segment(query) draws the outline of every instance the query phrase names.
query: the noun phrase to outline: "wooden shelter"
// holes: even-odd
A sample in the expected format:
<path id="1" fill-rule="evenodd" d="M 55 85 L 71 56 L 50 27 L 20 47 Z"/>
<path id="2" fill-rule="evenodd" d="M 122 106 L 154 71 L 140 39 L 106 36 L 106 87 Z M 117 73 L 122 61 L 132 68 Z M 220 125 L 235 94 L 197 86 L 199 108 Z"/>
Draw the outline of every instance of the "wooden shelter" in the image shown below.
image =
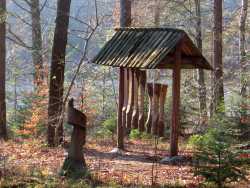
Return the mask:
<path id="1" fill-rule="evenodd" d="M 178 154 L 178 133 L 180 125 L 180 113 L 179 109 L 180 103 L 180 91 L 181 69 L 203 69 L 212 70 L 211 66 L 189 37 L 183 30 L 170 28 L 118 28 L 112 38 L 106 44 L 94 59 L 93 62 L 97 64 L 115 67 L 120 67 L 119 96 L 118 119 L 118 127 L 138 128 L 138 124 L 130 124 L 138 119 L 137 114 L 142 115 L 141 103 L 142 103 L 145 86 L 145 69 L 173 69 L 173 100 L 171 134 L 171 140 L 170 155 L 174 156 Z M 139 122 L 139 127 L 141 127 L 142 122 Z M 139 102 L 139 114 L 137 112 Z M 123 134 L 123 132 L 118 132 L 118 134 Z M 156 121 L 153 117 L 152 122 Z M 152 107 L 156 108 L 157 104 Z M 139 99 L 138 96 L 138 92 L 139 90 Z M 154 98 L 153 101 L 157 101 Z"/>

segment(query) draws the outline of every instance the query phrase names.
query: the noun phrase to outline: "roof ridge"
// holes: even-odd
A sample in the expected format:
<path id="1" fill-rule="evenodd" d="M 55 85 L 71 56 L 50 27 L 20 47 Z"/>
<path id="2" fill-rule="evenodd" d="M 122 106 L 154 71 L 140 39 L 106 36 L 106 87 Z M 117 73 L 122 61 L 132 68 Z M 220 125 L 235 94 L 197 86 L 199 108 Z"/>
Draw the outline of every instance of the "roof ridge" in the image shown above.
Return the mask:
<path id="1" fill-rule="evenodd" d="M 113 28 L 117 31 L 122 31 L 135 30 L 139 31 L 141 30 L 145 30 L 154 31 L 152 30 L 161 31 L 166 31 L 164 30 L 168 31 L 170 30 L 180 32 L 184 32 L 185 34 L 185 31 L 181 29 L 177 28 L 165 27 L 115 27 L 117 28 Z"/>

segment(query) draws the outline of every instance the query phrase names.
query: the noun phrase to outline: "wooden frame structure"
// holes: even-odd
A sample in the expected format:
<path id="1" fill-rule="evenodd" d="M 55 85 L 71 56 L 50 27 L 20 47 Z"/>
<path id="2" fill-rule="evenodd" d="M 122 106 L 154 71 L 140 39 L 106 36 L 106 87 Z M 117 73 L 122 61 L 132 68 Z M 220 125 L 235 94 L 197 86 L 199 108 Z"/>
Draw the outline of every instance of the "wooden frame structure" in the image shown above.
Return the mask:
<path id="1" fill-rule="evenodd" d="M 159 126 L 164 126 L 164 103 L 168 86 L 163 86 L 155 84 L 147 84 L 150 103 L 148 118 L 145 126 L 143 110 L 144 102 L 144 96 L 146 84 L 146 78 L 145 69 L 173 69 L 173 84 L 172 89 L 173 96 L 170 147 L 170 156 L 174 156 L 178 155 L 178 140 L 180 124 L 180 95 L 181 69 L 203 69 L 212 70 L 211 66 L 186 33 L 182 30 L 170 28 L 117 28 L 114 36 L 106 44 L 94 59 L 92 63 L 115 67 L 120 67 L 119 96 L 118 119 L 118 137 L 123 135 L 125 130 L 129 130 L 132 128 L 138 128 L 142 131 L 146 130 L 155 134 L 161 135 Z M 123 141 L 118 139 L 118 146 L 123 150 Z"/>

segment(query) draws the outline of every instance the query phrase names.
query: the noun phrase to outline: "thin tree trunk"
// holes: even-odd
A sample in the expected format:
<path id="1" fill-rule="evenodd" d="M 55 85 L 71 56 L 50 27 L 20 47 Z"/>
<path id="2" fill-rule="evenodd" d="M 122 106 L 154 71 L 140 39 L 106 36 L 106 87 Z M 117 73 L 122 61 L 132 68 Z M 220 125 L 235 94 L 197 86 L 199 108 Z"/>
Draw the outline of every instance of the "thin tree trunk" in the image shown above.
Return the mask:
<path id="1" fill-rule="evenodd" d="M 198 72 L 198 80 L 199 98 L 199 102 L 200 116 L 200 120 L 201 118 L 200 124 L 203 125 L 206 123 L 207 115 L 206 95 L 205 74 L 203 69 L 199 69 Z M 197 22 L 196 31 L 196 40 L 197 46 L 200 50 L 202 53 L 202 36 L 201 17 L 201 9 L 200 11 L 201 5 L 200 0 L 195 0 L 196 14 L 196 24 Z"/>
<path id="2" fill-rule="evenodd" d="M 6 101 L 5 91 L 6 93 L 5 86 L 5 77 L 6 53 L 6 9 L 6 0 L 1 0 L 0 3 L 0 18 L 1 16 L 0 23 L 0 139 L 7 139 L 7 135 L 6 118 L 6 104 L 5 99 Z"/>
<path id="3" fill-rule="evenodd" d="M 214 102 L 214 111 L 217 112 L 224 112 L 225 107 L 224 100 L 224 94 L 223 75 L 223 70 L 222 51 L 222 13 L 223 1 L 219 0 L 214 0 L 214 55 L 213 59 L 214 67 L 214 84 L 213 82 Z"/>
<path id="4" fill-rule="evenodd" d="M 44 77 L 43 72 L 43 66 L 42 47 L 42 36 L 41 32 L 40 13 L 39 0 L 31 0 L 30 3 L 31 7 L 32 27 L 32 48 L 33 46 L 32 53 L 32 57 L 35 70 L 34 79 L 35 89 L 38 90 L 39 90 L 39 88 L 43 82 Z"/>
<path id="5" fill-rule="evenodd" d="M 71 0 L 58 0 L 57 16 L 56 20 L 56 24 L 54 36 L 54 40 L 52 52 L 52 60 L 50 76 L 49 104 L 48 111 L 48 146 L 55 146 L 61 142 L 63 138 L 63 121 L 60 121 L 61 115 L 63 108 L 63 102 L 64 80 L 65 58 L 66 53 L 67 37 L 68 31 L 69 19 Z"/>
<path id="6" fill-rule="evenodd" d="M 247 105 L 245 101 L 246 101 L 247 95 L 247 90 L 249 79 L 247 71 L 247 65 L 248 63 L 246 57 L 246 23 L 248 7 L 248 0 L 242 0 L 242 5 L 240 19 L 240 55 L 241 73 L 241 91 L 240 93 L 242 98 L 242 102 L 241 107 L 242 105 L 241 114 L 241 118 L 242 122 L 245 122 L 246 116 Z"/>

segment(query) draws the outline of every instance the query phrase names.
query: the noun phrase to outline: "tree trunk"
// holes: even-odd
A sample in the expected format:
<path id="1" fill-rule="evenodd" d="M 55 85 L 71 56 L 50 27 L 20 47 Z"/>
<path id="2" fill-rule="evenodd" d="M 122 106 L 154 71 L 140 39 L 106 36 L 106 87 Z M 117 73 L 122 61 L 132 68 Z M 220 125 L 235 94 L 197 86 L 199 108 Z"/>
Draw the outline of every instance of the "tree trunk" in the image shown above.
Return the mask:
<path id="1" fill-rule="evenodd" d="M 249 78 L 247 70 L 248 62 L 246 56 L 246 23 L 248 7 L 248 0 L 242 0 L 242 5 L 240 19 L 240 55 L 241 73 L 241 91 L 240 93 L 242 98 L 242 102 L 241 107 L 242 105 L 241 114 L 241 120 L 242 122 L 246 122 L 247 116 L 246 118 L 247 112 L 246 114 L 247 108 L 247 103 L 246 105 L 247 97 L 247 87 L 249 87 Z"/>
<path id="2" fill-rule="evenodd" d="M 5 86 L 5 77 L 6 53 L 6 9 L 6 0 L 1 0 L 0 3 L 0 14 L 1 18 L 0 23 L 0 139 L 7 139 L 7 135 L 6 118 L 6 104 L 5 99 L 6 101 L 5 91 L 6 93 Z"/>
<path id="3" fill-rule="evenodd" d="M 50 75 L 49 103 L 48 112 L 48 146 L 55 146 L 62 142 L 63 136 L 63 119 L 62 121 L 63 116 L 62 111 L 63 113 L 63 102 L 64 80 L 65 58 L 66 53 L 67 37 L 68 31 L 69 19 L 71 0 L 58 0 L 57 16 L 56 20 L 56 24 L 54 36 L 54 40 L 52 52 L 52 61 Z"/>
<path id="4" fill-rule="evenodd" d="M 40 13 L 39 0 L 33 0 L 31 1 L 30 2 L 31 7 L 32 27 L 32 57 L 35 70 L 34 77 L 34 82 L 36 91 L 38 90 L 39 92 L 39 88 L 42 85 L 44 77 L 43 72 L 43 66 L 42 47 L 42 36 L 41 32 Z"/>
<path id="5" fill-rule="evenodd" d="M 199 100 L 200 118 L 200 125 L 204 125 L 206 122 L 207 118 L 207 114 L 206 95 L 206 91 L 205 78 L 205 74 L 203 69 L 199 69 L 198 72 L 198 88 L 199 92 L 198 94 Z M 196 40 L 197 46 L 200 50 L 202 53 L 202 34 L 201 17 L 201 9 L 200 11 L 201 5 L 200 0 L 195 0 L 196 16 Z"/>
<path id="6" fill-rule="evenodd" d="M 213 59 L 214 67 L 214 78 L 213 87 L 214 97 L 213 101 L 214 105 L 214 111 L 217 112 L 224 112 L 225 107 L 224 106 L 224 95 L 223 76 L 223 70 L 222 51 L 222 11 L 223 1 L 219 0 L 214 0 L 214 55 Z"/>

